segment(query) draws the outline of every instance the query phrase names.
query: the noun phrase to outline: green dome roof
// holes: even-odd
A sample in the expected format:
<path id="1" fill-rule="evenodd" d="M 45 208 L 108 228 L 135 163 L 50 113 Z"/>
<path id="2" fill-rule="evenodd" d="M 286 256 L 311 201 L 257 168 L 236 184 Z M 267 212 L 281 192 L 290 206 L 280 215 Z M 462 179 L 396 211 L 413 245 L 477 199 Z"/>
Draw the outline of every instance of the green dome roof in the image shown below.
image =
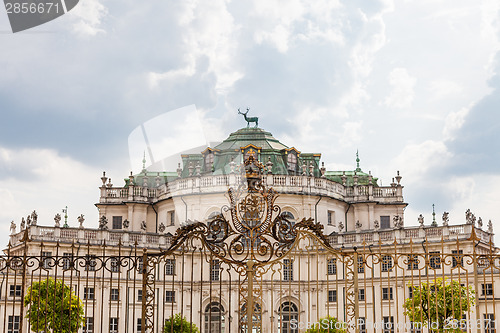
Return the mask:
<path id="1" fill-rule="evenodd" d="M 278 150 L 280 151 L 289 148 L 283 144 L 273 137 L 271 133 L 264 130 L 260 128 L 242 128 L 237 131 L 230 134 L 228 138 L 214 148 L 221 151 L 230 150 L 234 151 L 251 144 L 255 146 L 260 147 L 264 150 Z"/>

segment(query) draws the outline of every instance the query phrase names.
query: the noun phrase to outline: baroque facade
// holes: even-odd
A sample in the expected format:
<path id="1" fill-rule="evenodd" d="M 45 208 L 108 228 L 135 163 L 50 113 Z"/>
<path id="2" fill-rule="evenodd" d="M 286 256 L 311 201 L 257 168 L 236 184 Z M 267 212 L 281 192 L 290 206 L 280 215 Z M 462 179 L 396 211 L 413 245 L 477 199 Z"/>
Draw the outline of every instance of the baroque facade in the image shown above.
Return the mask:
<path id="1" fill-rule="evenodd" d="M 211 220 L 228 219 L 232 208 L 228 189 L 244 186 L 248 173 L 245 162 L 252 160 L 262 167 L 257 176 L 263 186 L 276 192 L 274 218 L 279 214 L 285 222 L 284 229 L 276 229 L 274 237 L 311 218 L 319 225 L 328 249 L 321 245 L 321 238 L 297 240 L 274 266 L 260 273 L 256 280 L 254 308 L 254 332 L 303 332 L 309 326 L 328 316 L 335 317 L 344 323 L 355 317 L 358 323 L 348 330 L 374 332 L 419 331 L 402 309 L 403 303 L 412 296 L 412 287 L 441 279 L 452 281 L 457 279 L 474 290 L 475 302 L 464 314 L 465 330 L 492 332 L 484 319 L 495 321 L 496 306 L 494 294 L 498 272 L 491 220 L 484 231 L 482 222 L 468 210 L 463 223 L 450 225 L 447 213 L 427 224 L 420 215 L 417 226 L 405 226 L 402 177 L 397 172 L 390 186 L 380 186 L 376 177 L 361 170 L 358 157 L 353 171 L 330 171 L 325 168 L 319 153 L 305 153 L 283 144 L 263 129 L 246 127 L 231 134 L 226 140 L 197 154 L 182 155 L 182 164 L 173 172 L 144 170 L 126 178 L 122 186 L 114 186 L 103 172 L 98 208 L 100 217 L 98 229 L 86 228 L 83 215 L 78 218 L 79 227 L 67 227 L 58 215 L 54 218 L 55 226 L 40 226 L 35 212 L 22 222 L 19 231 L 13 224 L 10 242 L 2 268 L 4 279 L 1 287 L 0 314 L 5 332 L 16 332 L 31 325 L 21 301 L 30 285 L 47 277 L 63 280 L 85 305 L 85 323 L 82 332 L 138 332 L 144 329 L 143 264 L 144 253 L 157 254 L 167 251 L 178 238 L 180 228 L 203 222 L 214 235 L 211 241 L 216 242 L 220 231 L 213 231 Z M 165 319 L 178 313 L 198 326 L 202 332 L 240 332 L 246 319 L 245 303 L 250 295 L 241 290 L 245 277 L 230 263 L 191 243 L 191 248 L 182 246 L 156 263 L 156 279 L 153 289 L 154 331 L 161 331 Z M 9 258 L 38 257 L 37 265 L 21 270 Z M 261 243 L 256 244 L 256 249 L 264 249 Z M 249 243 L 239 239 L 243 247 Z"/>

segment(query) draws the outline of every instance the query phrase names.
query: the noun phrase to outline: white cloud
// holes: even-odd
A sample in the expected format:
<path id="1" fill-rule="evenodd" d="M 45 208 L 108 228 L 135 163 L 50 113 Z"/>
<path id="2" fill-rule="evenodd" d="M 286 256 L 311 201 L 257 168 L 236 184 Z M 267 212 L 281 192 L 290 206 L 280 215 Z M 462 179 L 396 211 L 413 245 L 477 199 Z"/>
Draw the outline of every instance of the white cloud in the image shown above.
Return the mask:
<path id="1" fill-rule="evenodd" d="M 430 84 L 429 90 L 433 94 L 435 99 L 447 97 L 450 95 L 454 95 L 463 92 L 463 87 L 455 81 L 443 79 L 438 80 L 433 80 Z"/>
<path id="2" fill-rule="evenodd" d="M 103 18 L 107 15 L 108 11 L 106 7 L 97 0 L 87 0 L 83 1 L 80 1 L 76 7 L 69 12 L 69 14 L 74 16 L 76 21 L 73 25 L 73 29 L 77 34 L 93 36 L 99 33 L 105 32 L 104 29 L 100 27 Z"/>
<path id="3" fill-rule="evenodd" d="M 385 100 L 385 105 L 396 108 L 405 108 L 411 106 L 414 98 L 414 89 L 416 82 L 416 78 L 409 75 L 409 74 L 406 68 L 395 68 L 390 72 L 389 77 L 389 84 L 391 85 L 392 89 L 389 95 Z"/>
<path id="4" fill-rule="evenodd" d="M 404 177 L 407 184 L 419 183 L 433 168 L 445 166 L 447 162 L 451 158 L 452 154 L 447 149 L 444 143 L 440 141 L 435 141 L 430 140 L 417 144 L 410 144 L 404 147 L 402 151 L 389 165 L 396 165 Z"/>
<path id="5" fill-rule="evenodd" d="M 86 218 L 86 225 L 96 227 L 98 215 L 93 203 L 97 202 L 101 171 L 90 167 L 68 157 L 62 156 L 52 149 L 24 149 L 16 150 L 0 147 L 0 167 L 3 171 L 2 189 L 0 191 L 0 199 L 2 206 L 0 213 L 0 220 L 4 229 L 8 228 L 10 220 L 14 220 L 18 228 L 22 216 L 27 217 L 34 209 L 38 212 L 40 225 L 52 225 L 54 215 L 67 205 L 69 218 L 68 223 L 73 226 L 77 225 L 76 218 L 79 214 L 84 214 Z M 0 236 L 0 244 L 7 244 L 8 231 Z"/>
<path id="6" fill-rule="evenodd" d="M 446 116 L 443 131 L 443 139 L 448 141 L 449 140 L 453 140 L 457 131 L 462 127 L 465 121 L 465 117 L 469 114 L 470 108 L 463 108 L 456 112 L 451 112 Z"/>

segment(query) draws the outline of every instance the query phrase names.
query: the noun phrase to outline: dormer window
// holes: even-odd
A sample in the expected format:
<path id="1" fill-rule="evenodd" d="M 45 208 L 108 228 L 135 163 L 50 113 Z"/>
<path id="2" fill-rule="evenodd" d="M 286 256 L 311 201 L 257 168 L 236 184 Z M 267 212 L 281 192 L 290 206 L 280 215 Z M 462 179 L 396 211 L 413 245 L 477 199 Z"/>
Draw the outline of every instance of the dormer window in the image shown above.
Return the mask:
<path id="1" fill-rule="evenodd" d="M 208 172 L 212 171 L 214 162 L 214 155 L 211 151 L 210 153 L 206 154 L 205 159 L 205 171 L 209 171 Z"/>
<path id="2" fill-rule="evenodd" d="M 296 172 L 297 164 L 297 157 L 294 153 L 290 152 L 287 156 L 287 169 L 292 172 Z"/>

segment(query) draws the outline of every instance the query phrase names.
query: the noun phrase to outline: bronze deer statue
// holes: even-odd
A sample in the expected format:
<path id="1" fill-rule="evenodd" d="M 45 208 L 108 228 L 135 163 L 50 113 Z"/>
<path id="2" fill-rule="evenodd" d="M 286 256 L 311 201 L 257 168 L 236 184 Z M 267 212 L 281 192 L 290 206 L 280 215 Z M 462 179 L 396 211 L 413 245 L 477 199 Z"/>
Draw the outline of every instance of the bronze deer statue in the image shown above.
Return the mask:
<path id="1" fill-rule="evenodd" d="M 249 108 L 245 109 L 248 110 L 244 113 L 243 114 L 240 110 L 240 108 L 238 108 L 238 113 L 243 115 L 245 120 L 247 121 L 247 127 L 249 127 L 249 124 L 253 122 L 255 123 L 255 126 L 253 127 L 258 127 L 258 117 L 247 117 L 248 111 L 249 113 Z"/>

